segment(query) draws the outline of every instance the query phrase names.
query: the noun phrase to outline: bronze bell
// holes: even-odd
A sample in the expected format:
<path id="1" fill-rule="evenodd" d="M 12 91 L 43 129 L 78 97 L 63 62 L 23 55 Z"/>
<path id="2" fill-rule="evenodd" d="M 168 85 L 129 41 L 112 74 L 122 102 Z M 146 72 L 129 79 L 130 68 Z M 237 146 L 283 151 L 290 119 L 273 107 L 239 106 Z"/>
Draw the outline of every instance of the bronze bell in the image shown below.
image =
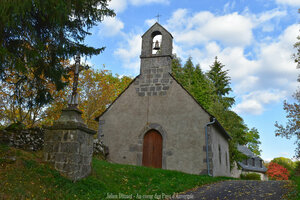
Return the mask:
<path id="1" fill-rule="evenodd" d="M 160 50 L 160 48 L 159 41 L 157 39 L 156 41 L 153 49 L 156 50 Z"/>

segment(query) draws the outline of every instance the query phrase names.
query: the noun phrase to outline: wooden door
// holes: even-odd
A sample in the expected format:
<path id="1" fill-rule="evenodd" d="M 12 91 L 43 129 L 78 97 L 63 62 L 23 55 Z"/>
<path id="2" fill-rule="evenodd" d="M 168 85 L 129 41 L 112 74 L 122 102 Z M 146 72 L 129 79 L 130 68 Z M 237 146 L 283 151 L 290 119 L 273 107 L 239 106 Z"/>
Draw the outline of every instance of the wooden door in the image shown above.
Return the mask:
<path id="1" fill-rule="evenodd" d="M 160 133 L 155 130 L 150 130 L 145 134 L 143 144 L 143 152 L 142 165 L 144 166 L 158 168 L 162 168 L 162 137 Z"/>

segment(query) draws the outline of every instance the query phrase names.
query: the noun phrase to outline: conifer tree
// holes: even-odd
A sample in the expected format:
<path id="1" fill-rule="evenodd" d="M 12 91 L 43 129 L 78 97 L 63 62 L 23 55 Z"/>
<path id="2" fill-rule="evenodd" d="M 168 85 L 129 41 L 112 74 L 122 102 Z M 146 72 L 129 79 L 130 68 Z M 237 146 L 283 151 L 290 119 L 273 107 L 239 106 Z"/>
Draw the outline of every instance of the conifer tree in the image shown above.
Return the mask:
<path id="1" fill-rule="evenodd" d="M 215 60 L 212 66 L 210 66 L 210 70 L 207 74 L 208 78 L 212 81 L 215 87 L 215 92 L 220 98 L 222 103 L 226 109 L 231 107 L 234 103 L 234 98 L 230 97 L 226 97 L 232 89 L 231 90 L 230 83 L 230 78 L 228 75 L 228 70 L 223 70 L 224 66 L 220 61 L 219 62 L 216 56 L 215 59 Z"/>
<path id="2" fill-rule="evenodd" d="M 62 89 L 68 84 L 61 78 L 68 76 L 62 62 L 71 58 L 79 52 L 82 55 L 91 56 L 101 53 L 105 47 L 95 48 L 84 44 L 85 37 L 90 34 L 88 30 L 98 23 L 102 21 L 104 16 L 115 16 L 114 12 L 108 8 L 108 0 L 4 0 L 0 0 L 0 7 L 0 81 L 7 81 L 12 72 L 18 80 L 10 83 L 15 85 L 15 89 L 14 93 L 17 100 L 13 103 L 19 104 L 23 103 L 22 97 L 17 95 L 24 89 L 25 86 L 35 93 L 34 99 L 27 101 L 26 106 L 30 108 L 34 105 L 42 106 L 50 102 L 53 99 L 51 93 L 47 87 L 50 84 L 54 84 L 57 91 Z"/>

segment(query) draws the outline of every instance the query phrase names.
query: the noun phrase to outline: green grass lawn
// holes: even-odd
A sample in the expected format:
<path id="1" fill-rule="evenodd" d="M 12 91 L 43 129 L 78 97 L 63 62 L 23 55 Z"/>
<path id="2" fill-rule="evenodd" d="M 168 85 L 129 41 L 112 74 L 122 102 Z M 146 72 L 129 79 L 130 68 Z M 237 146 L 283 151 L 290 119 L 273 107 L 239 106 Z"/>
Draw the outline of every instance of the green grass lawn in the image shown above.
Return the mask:
<path id="1" fill-rule="evenodd" d="M 156 197 L 162 197 L 162 194 L 171 195 L 202 185 L 218 181 L 230 179 L 225 177 L 212 177 L 186 174 L 181 172 L 150 168 L 126 165 L 112 164 L 97 158 L 93 158 L 93 170 L 91 176 L 74 183 L 63 177 L 50 166 L 42 161 L 42 152 L 33 153 L 15 149 L 0 145 L 0 199 L 106 199 L 107 195 L 118 195 L 116 196 L 109 196 L 115 199 L 121 195 L 132 195 L 133 200 L 137 197 L 143 197 L 143 195 L 156 195 Z M 11 161 L 10 157 L 15 157 L 16 161 Z M 145 198 L 150 196 L 144 196 Z"/>

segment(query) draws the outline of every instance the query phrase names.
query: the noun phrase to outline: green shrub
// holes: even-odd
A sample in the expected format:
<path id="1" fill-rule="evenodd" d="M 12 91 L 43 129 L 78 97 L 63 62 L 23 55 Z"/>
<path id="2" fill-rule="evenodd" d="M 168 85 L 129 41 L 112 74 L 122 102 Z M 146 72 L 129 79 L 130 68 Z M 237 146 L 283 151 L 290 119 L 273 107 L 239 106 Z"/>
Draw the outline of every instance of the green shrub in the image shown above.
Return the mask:
<path id="1" fill-rule="evenodd" d="M 241 179 L 246 180 L 261 180 L 261 178 L 260 174 L 256 173 L 248 173 L 246 174 L 241 174 L 240 177 Z"/>
<path id="2" fill-rule="evenodd" d="M 277 157 L 279 158 L 275 158 L 270 162 L 271 164 L 271 162 L 276 163 L 282 166 L 288 170 L 290 175 L 295 168 L 296 167 L 296 163 L 291 160 L 291 159 L 283 157 Z"/>
<path id="3" fill-rule="evenodd" d="M 297 162 L 293 162 L 295 163 L 295 167 L 293 171 L 291 173 L 291 177 L 296 177 L 294 176 L 300 177 L 300 161 L 295 161 Z"/>

